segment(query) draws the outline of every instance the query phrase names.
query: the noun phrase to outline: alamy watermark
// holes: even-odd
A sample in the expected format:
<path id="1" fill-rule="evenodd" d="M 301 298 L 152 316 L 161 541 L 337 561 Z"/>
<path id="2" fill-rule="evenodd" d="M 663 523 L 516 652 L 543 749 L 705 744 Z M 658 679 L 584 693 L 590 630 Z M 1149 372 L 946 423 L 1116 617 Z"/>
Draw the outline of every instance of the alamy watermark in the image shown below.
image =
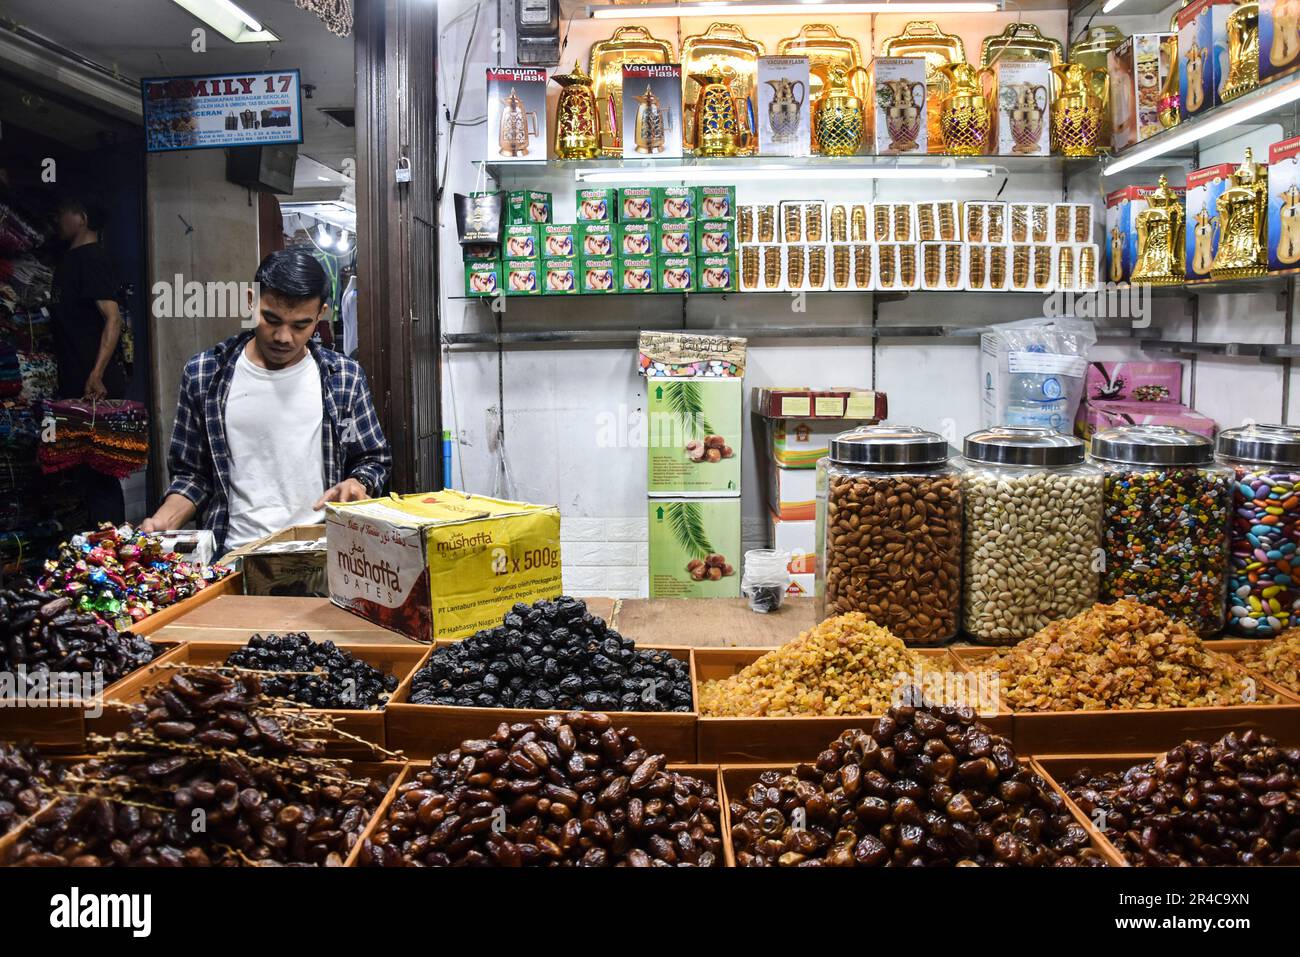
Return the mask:
<path id="1" fill-rule="evenodd" d="M 1121 285 L 1107 282 L 1094 291 L 1054 291 L 1044 298 L 1043 315 L 1048 318 L 1073 317 L 1083 319 L 1131 319 L 1133 328 L 1140 329 L 1150 327 L 1152 315 L 1152 287 L 1148 285 Z"/>
<path id="2" fill-rule="evenodd" d="M 153 317 L 161 319 L 186 318 L 227 319 L 240 319 L 242 328 L 253 328 L 256 324 L 257 304 L 260 297 L 260 284 L 256 282 L 185 281 L 183 274 L 176 274 L 172 280 L 160 280 L 151 287 Z"/>
<path id="3" fill-rule="evenodd" d="M 58 708 L 81 707 L 87 717 L 98 718 L 103 714 L 105 681 L 103 671 L 69 672 L 29 671 L 20 663 L 11 671 L 0 671 L 0 708 Z"/>

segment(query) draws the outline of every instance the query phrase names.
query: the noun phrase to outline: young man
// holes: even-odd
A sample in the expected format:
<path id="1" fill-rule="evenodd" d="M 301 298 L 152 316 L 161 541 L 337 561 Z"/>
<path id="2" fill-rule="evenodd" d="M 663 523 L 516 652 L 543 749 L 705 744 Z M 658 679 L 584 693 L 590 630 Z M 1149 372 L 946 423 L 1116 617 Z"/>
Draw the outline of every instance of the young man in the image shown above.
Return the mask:
<path id="1" fill-rule="evenodd" d="M 59 383 L 59 397 L 93 400 L 125 398 L 126 374 L 116 351 L 122 331 L 111 261 L 98 235 L 101 224 L 95 212 L 78 198 L 66 198 L 57 210 L 57 233 L 68 246 L 53 273 L 51 314 Z M 92 528 L 107 520 L 120 525 L 125 519 L 124 497 L 120 481 L 84 466 L 77 474 Z"/>
<path id="2" fill-rule="evenodd" d="M 257 270 L 258 297 L 255 327 L 189 359 L 182 376 L 177 416 L 168 459 L 172 480 L 163 504 L 141 527 L 145 531 L 180 528 L 201 510 L 203 527 L 214 531 L 219 554 L 289 526 L 320 521 L 325 503 L 353 501 L 378 495 L 389 477 L 391 455 L 374 409 L 364 373 L 356 361 L 316 345 L 311 339 L 328 299 L 328 279 L 317 259 L 302 249 L 288 249 L 269 254 Z"/>

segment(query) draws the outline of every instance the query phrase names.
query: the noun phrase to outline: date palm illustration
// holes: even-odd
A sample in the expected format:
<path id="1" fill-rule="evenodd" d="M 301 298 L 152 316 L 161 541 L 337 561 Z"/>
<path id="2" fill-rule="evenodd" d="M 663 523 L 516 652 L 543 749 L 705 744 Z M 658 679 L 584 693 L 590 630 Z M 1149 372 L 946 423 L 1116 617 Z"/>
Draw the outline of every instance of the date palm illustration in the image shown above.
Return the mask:
<path id="1" fill-rule="evenodd" d="M 701 507 L 698 503 L 670 503 L 667 507 L 667 516 L 673 536 L 680 548 L 694 558 L 703 559 L 714 551 L 703 526 Z"/>
<path id="2" fill-rule="evenodd" d="M 668 408 L 675 418 L 684 435 L 690 438 L 697 438 L 715 431 L 705 415 L 699 385 L 691 382 L 676 382 L 663 386 L 667 399 Z"/>

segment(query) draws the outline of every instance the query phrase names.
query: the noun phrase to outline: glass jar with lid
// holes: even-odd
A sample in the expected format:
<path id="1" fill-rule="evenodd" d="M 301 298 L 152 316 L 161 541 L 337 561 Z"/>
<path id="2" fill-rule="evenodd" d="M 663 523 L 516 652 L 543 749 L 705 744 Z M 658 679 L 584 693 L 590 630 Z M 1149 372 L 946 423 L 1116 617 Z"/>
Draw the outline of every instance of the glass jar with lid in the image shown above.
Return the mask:
<path id="1" fill-rule="evenodd" d="M 1233 471 L 1214 461 L 1214 444 L 1209 438 L 1174 426 L 1128 425 L 1101 430 L 1092 436 L 1091 457 L 1104 471 L 1102 601 L 1130 598 L 1157 607 L 1206 637 L 1223 629 L 1226 603 L 1228 560 L 1228 518 L 1231 507 Z"/>
<path id="2" fill-rule="evenodd" d="M 961 529 L 961 488 L 956 468 L 949 461 L 949 445 L 939 434 L 912 427 L 871 426 L 843 433 L 831 441 L 829 456 L 818 462 L 817 560 L 819 613 L 822 618 L 858 611 L 912 645 L 943 644 L 956 635 L 960 593 Z"/>
<path id="3" fill-rule="evenodd" d="M 1221 431 L 1217 446 L 1219 462 L 1234 470 L 1233 509 L 1231 521 L 1227 632 L 1243 637 L 1273 637 L 1295 624 L 1300 613 L 1300 561 L 1295 554 L 1300 543 L 1300 428 L 1282 425 L 1250 425 Z"/>
<path id="4" fill-rule="evenodd" d="M 1001 426 L 974 432 L 964 439 L 961 480 L 964 504 L 964 579 L 962 624 L 966 633 L 983 643 L 1010 644 L 1034 634 L 1051 621 L 1084 612 L 1098 600 L 1102 471 L 1085 461 L 1083 441 L 1047 428 Z"/>

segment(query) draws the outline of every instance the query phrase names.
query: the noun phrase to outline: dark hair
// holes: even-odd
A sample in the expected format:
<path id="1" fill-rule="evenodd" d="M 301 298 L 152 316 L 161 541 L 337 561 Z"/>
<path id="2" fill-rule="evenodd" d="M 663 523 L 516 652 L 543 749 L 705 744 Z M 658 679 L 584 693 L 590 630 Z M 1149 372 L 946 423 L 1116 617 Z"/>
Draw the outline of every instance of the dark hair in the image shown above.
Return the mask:
<path id="1" fill-rule="evenodd" d="M 102 208 L 97 204 L 74 194 L 67 194 L 61 198 L 55 212 L 60 215 L 66 212 L 84 216 L 87 222 L 87 229 L 97 232 L 102 231 L 104 219 Z"/>
<path id="2" fill-rule="evenodd" d="M 298 247 L 271 252 L 261 263 L 255 275 L 255 282 L 259 285 L 261 294 L 271 293 L 280 298 L 294 302 L 311 299 L 319 299 L 322 306 L 328 303 L 330 286 L 328 276 L 318 260 L 310 253 Z"/>

